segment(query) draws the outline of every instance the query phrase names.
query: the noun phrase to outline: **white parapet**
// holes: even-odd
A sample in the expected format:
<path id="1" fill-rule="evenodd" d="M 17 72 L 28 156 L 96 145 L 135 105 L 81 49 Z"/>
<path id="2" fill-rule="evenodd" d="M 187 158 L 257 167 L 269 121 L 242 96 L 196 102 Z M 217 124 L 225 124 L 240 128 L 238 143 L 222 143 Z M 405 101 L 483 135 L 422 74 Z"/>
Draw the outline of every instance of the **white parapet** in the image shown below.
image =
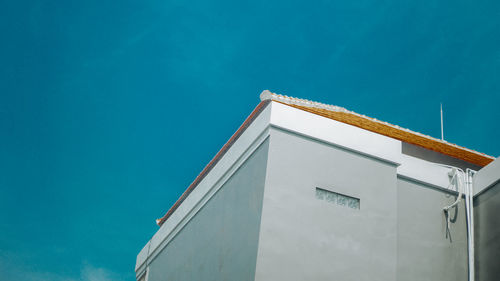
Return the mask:
<path id="1" fill-rule="evenodd" d="M 499 157 L 488 165 L 483 168 L 476 173 L 474 177 L 474 182 L 473 186 L 474 190 L 474 196 L 478 195 L 486 190 L 495 184 L 500 181 L 500 157 Z"/>
<path id="2" fill-rule="evenodd" d="M 273 101 L 272 106 L 271 125 L 283 129 L 330 143 L 343 148 L 349 150 L 398 165 L 401 159 L 401 141 L 350 125 L 282 104 Z"/>

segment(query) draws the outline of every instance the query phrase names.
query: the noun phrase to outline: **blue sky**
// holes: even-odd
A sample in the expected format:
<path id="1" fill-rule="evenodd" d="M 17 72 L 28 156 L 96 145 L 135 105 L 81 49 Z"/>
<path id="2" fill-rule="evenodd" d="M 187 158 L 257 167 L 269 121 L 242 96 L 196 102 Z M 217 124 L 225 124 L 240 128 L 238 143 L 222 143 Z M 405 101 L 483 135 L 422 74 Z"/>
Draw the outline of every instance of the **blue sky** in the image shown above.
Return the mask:
<path id="1" fill-rule="evenodd" d="M 439 103 L 443 103 L 445 114 L 445 139 L 494 156 L 500 156 L 500 16 L 500 1 L 376 1 L 372 0 L 344 1 L 88 1 L 9 1 L 2 4 L 0 15 L 0 191 L 0 275 L 3 280 L 134 280 L 135 256 L 157 229 L 154 220 L 163 215 L 259 102 L 258 95 L 264 88 L 279 93 L 336 105 L 436 137 L 440 136 Z"/>

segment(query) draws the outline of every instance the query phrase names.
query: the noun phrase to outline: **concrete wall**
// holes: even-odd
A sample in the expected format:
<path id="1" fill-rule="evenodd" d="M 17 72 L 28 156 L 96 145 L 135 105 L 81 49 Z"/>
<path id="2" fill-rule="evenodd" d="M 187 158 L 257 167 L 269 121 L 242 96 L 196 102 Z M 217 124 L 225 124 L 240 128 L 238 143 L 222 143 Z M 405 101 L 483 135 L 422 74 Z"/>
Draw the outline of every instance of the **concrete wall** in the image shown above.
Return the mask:
<path id="1" fill-rule="evenodd" d="M 438 189 L 431 188 L 407 179 L 398 179 L 397 197 L 398 213 L 397 221 L 398 227 L 398 262 L 397 281 L 419 280 L 466 281 L 468 272 L 467 265 L 467 239 L 464 200 L 459 203 L 458 207 L 451 210 L 451 223 L 447 234 L 446 219 L 442 208 L 453 203 L 457 197 Z"/>
<path id="2" fill-rule="evenodd" d="M 149 265 L 148 281 L 173 280 L 254 280 L 259 230 L 269 141 L 265 141 L 253 154 L 176 236 Z"/>
<path id="3" fill-rule="evenodd" d="M 459 206 L 455 222 L 451 226 L 451 241 L 446 237 L 445 222 L 442 207 L 454 201 L 454 197 L 440 190 L 427 188 L 415 182 L 397 178 L 396 164 L 373 158 L 281 129 L 272 128 L 271 133 L 260 237 L 255 280 L 357 280 L 467 280 L 466 238 L 463 205 Z M 360 209 L 354 209 L 316 198 L 315 191 L 317 187 L 360 199 Z"/>
<path id="4" fill-rule="evenodd" d="M 269 158 L 256 272 L 256 280 L 356 280 L 396 280 L 397 248 L 396 192 L 397 182 L 395 165 L 386 163 L 296 135 L 275 129 L 271 130 Z M 329 190 L 360 199 L 360 210 L 352 209 L 315 198 L 316 187 Z"/>
<path id="5" fill-rule="evenodd" d="M 476 281 L 491 281 L 500 279 L 500 183 L 497 182 L 494 186 L 490 187 L 475 198 L 474 205 L 475 248 Z"/>
<path id="6" fill-rule="evenodd" d="M 453 166 L 458 167 L 464 170 L 468 168 L 474 170 L 478 171 L 482 167 L 467 162 L 462 160 L 445 155 L 428 149 L 407 143 L 403 142 L 402 145 L 402 153 L 408 155 L 424 160 L 436 163 L 444 164 Z"/>

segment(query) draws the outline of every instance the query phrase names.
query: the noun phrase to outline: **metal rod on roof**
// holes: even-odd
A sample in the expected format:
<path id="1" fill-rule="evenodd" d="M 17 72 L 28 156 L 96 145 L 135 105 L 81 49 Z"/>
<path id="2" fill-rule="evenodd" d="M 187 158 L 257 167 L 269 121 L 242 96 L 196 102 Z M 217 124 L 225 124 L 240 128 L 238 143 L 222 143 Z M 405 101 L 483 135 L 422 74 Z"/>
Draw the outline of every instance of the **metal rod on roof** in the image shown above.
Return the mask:
<path id="1" fill-rule="evenodd" d="M 440 107 L 441 121 L 441 140 L 444 141 L 444 135 L 443 120 L 443 114 L 442 103 L 440 103 Z"/>

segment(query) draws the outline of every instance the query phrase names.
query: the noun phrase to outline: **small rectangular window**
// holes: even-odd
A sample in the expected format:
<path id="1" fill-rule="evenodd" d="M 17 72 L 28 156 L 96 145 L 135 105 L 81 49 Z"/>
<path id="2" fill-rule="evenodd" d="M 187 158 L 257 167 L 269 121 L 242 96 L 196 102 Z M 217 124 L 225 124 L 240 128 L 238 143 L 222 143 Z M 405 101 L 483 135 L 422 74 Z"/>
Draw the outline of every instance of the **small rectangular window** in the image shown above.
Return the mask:
<path id="1" fill-rule="evenodd" d="M 360 209 L 360 199 L 331 191 L 316 187 L 316 198 L 322 200 L 333 203 L 337 205 L 347 207 L 353 209 Z"/>

